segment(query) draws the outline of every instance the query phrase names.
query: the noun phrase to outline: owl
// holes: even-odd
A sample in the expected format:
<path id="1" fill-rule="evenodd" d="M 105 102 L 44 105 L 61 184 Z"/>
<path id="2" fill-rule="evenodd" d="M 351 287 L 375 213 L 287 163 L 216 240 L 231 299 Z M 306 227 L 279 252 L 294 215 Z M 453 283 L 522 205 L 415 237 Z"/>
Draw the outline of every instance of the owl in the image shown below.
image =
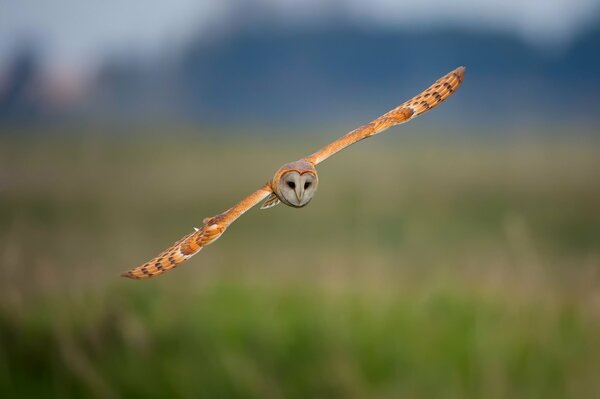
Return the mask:
<path id="1" fill-rule="evenodd" d="M 251 208 L 265 200 L 260 209 L 267 209 L 282 203 L 293 208 L 301 208 L 309 204 L 315 195 L 319 182 L 316 166 L 334 154 L 350 145 L 379 133 L 394 125 L 406 122 L 434 108 L 453 94 L 461 86 L 466 68 L 460 67 L 442 77 L 421 93 L 367 124 L 352 131 L 322 148 L 313 154 L 299 160 L 285 164 L 278 169 L 271 180 L 228 210 L 213 217 L 204 219 L 202 227 L 195 229 L 151 260 L 131 270 L 124 272 L 122 276 L 134 279 L 146 279 L 159 275 L 176 267 L 196 254 L 206 246 L 217 240 L 234 221 Z"/>

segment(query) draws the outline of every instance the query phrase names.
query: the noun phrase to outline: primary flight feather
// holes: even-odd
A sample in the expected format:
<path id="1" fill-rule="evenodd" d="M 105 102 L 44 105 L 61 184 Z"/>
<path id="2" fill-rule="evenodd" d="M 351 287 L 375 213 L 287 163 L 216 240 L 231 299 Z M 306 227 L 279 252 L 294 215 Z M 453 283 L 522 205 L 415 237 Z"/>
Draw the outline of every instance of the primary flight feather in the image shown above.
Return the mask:
<path id="1" fill-rule="evenodd" d="M 315 166 L 334 154 L 354 143 L 377 134 L 392 126 L 408 121 L 434 108 L 454 93 L 460 86 L 464 78 L 465 68 L 459 67 L 436 81 L 423 92 L 367 124 L 356 129 L 327 145 L 313 154 L 300 160 L 286 164 L 277 170 L 273 178 L 262 187 L 225 212 L 204 220 L 202 228 L 197 228 L 151 260 L 133 269 L 123 273 L 122 276 L 137 279 L 149 278 L 163 273 L 176 267 L 219 238 L 232 222 L 267 197 L 261 209 L 267 209 L 282 202 L 286 205 L 299 208 L 307 205 L 312 199 L 318 186 L 318 177 Z"/>

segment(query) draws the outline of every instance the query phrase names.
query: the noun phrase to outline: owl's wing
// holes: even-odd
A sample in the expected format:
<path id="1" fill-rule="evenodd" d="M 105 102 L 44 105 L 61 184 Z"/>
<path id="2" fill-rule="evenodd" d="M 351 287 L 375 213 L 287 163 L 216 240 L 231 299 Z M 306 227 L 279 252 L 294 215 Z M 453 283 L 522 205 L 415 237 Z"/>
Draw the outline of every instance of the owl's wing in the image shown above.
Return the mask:
<path id="1" fill-rule="evenodd" d="M 207 218 L 203 221 L 204 225 L 200 228 L 195 228 L 195 231 L 187 235 L 162 252 L 151 260 L 129 271 L 122 273 L 122 276 L 134 279 L 144 279 L 156 276 L 166 272 L 176 267 L 197 253 L 205 246 L 210 244 L 219 238 L 232 222 L 248 210 L 260 202 L 272 192 L 269 183 L 245 198 L 235 206 L 224 212 L 211 218 Z"/>
<path id="2" fill-rule="evenodd" d="M 408 121 L 434 108 L 454 93 L 461 84 L 464 78 L 465 68 L 460 67 L 444 76 L 439 79 L 423 92 L 369 123 L 358 128 L 348 133 L 337 140 L 329 144 L 305 159 L 316 165 L 328 158 L 334 154 L 352 144 L 381 132 L 392 126 Z"/>

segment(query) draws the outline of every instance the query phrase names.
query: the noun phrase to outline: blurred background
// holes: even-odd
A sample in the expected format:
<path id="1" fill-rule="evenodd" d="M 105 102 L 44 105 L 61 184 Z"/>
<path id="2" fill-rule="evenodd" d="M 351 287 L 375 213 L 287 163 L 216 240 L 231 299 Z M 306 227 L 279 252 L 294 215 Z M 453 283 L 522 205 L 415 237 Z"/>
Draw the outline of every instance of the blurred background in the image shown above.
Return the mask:
<path id="1" fill-rule="evenodd" d="M 0 0 L 0 397 L 365 398 L 579 398 L 600 396 L 600 118 L 600 2 L 596 0 L 505 1 L 279 0 L 173 1 L 107 0 L 103 2 Z M 467 66 L 466 81 L 456 94 L 430 114 L 343 151 L 319 169 L 321 185 L 314 201 L 302 211 L 280 206 L 267 211 L 251 210 L 236 222 L 220 240 L 178 270 L 147 282 L 122 279 L 118 273 L 144 262 L 209 217 L 221 212 L 263 184 L 281 164 L 304 156 L 401 103 L 459 65 Z"/>

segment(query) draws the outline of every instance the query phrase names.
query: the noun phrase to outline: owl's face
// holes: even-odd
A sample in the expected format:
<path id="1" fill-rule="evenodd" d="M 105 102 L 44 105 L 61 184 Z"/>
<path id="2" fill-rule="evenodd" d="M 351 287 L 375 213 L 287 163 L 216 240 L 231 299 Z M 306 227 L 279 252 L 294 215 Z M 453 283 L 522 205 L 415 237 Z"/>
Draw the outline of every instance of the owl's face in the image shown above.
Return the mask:
<path id="1" fill-rule="evenodd" d="M 300 208 L 308 204 L 312 199 L 316 191 L 318 180 L 316 175 L 310 172 L 300 173 L 297 171 L 291 171 L 282 175 L 279 183 L 277 195 L 281 201 L 287 205 Z"/>
<path id="2" fill-rule="evenodd" d="M 298 161 L 283 166 L 278 172 L 274 180 L 273 189 L 278 198 L 286 205 L 299 208 L 307 205 L 315 195 L 318 184 L 318 177 L 315 169 L 313 165 L 307 162 L 302 161 Z"/>

